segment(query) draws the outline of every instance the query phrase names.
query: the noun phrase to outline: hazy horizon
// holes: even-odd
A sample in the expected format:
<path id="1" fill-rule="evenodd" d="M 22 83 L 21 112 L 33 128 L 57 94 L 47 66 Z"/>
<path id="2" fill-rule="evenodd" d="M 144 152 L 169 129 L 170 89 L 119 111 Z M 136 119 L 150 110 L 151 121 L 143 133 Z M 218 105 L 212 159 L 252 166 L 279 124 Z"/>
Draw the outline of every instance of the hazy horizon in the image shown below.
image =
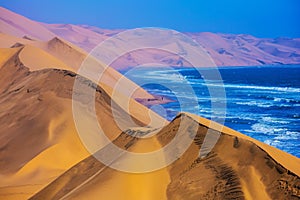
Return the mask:
<path id="1" fill-rule="evenodd" d="M 94 26 L 105 29 L 127 29 L 143 27 L 159 27 L 172 29 L 183 32 L 206 32 L 236 34 L 249 34 L 261 38 L 267 38 L 286 37 L 295 38 L 300 37 L 299 19 L 300 17 L 300 2 L 293 0 L 285 1 L 281 0 L 273 1 L 268 0 L 263 2 L 258 0 L 245 2 L 236 1 L 226 2 L 219 0 L 214 0 L 209 2 L 195 1 L 165 1 L 161 2 L 157 0 L 151 2 L 151 3 L 136 1 L 119 2 L 115 0 L 111 1 L 93 1 L 78 3 L 72 3 L 54 0 L 55 1 L 21 1 L 13 0 L 11 1 L 1 2 L 0 6 L 36 21 L 54 24 L 77 24 Z"/>

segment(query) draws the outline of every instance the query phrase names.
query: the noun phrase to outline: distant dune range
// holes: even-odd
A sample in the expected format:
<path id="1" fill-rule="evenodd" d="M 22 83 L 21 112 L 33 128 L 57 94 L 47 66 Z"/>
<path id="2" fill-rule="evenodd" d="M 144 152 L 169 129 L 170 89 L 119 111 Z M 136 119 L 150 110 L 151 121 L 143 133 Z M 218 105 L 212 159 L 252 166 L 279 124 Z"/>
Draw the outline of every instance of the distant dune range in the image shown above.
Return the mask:
<path id="1" fill-rule="evenodd" d="M 300 199 L 300 159 L 211 121 L 188 113 L 180 113 L 176 118 L 169 122 L 131 98 L 155 98 L 140 87 L 132 96 L 128 93 L 138 85 L 124 78 L 124 84 L 116 91 L 117 95 L 113 95 L 113 89 L 122 75 L 113 68 L 108 67 L 99 83 L 94 82 L 76 74 L 88 51 L 104 39 L 118 32 L 86 26 L 62 25 L 50 25 L 38 23 L 0 7 L 0 74 L 0 199 L 154 199 Z M 139 152 L 146 152 L 161 148 L 169 143 L 178 132 L 180 125 L 179 137 L 184 137 L 187 133 L 196 135 L 191 145 L 183 155 L 168 167 L 149 173 L 136 174 L 121 172 L 108 167 L 94 158 L 85 148 L 75 128 L 72 111 L 72 96 L 73 92 L 83 111 L 89 112 L 94 100 L 98 122 L 113 143 L 126 151 Z M 228 65 L 244 63 L 252 64 L 266 62 L 299 63 L 299 39 L 259 39 L 243 35 L 232 36 L 219 34 L 203 33 L 201 37 L 205 48 L 215 56 L 216 61 Z M 214 135 L 222 134 L 216 145 L 206 157 L 198 157 L 207 130 Z M 156 135 L 147 139 L 134 138 L 126 133 L 141 134 L 152 131 L 153 127 L 143 127 L 151 122 L 163 126 Z M 124 131 L 119 128 L 114 120 L 128 114 L 139 127 L 132 127 L 123 122 L 129 128 Z M 243 47 L 257 53 L 236 55 L 230 58 L 230 54 L 239 52 L 228 44 L 246 41 Z M 163 58 L 152 51 L 149 60 L 152 56 L 162 62 L 169 63 L 178 62 L 177 58 L 167 55 Z M 76 79 L 82 87 L 87 89 L 78 91 L 72 87 Z M 272 55 L 271 51 L 273 47 L 281 52 L 289 52 L 289 54 Z M 95 99 L 91 99 L 86 90 L 96 89 Z M 140 62 L 132 58 L 127 62 L 124 56 L 125 65 Z M 122 104 L 125 100 L 129 102 L 129 110 L 125 110 Z M 94 65 L 101 69 L 107 66 L 95 61 Z M 151 163 L 126 163 L 130 165 L 151 165 Z M 118 60 L 114 65 L 118 69 L 124 68 Z M 90 127 L 90 119 L 86 117 L 86 129 Z M 253 60 L 256 54 L 265 60 Z M 126 156 L 121 155 L 118 159 L 126 161 Z M 259 45 L 251 45 L 257 41 L 261 41 Z M 216 52 L 219 46 L 225 49 Z M 177 149 L 184 148 L 178 143 Z M 140 57 L 146 52 L 138 52 Z M 161 154 L 162 159 L 168 154 Z M 101 148 L 96 154 L 102 152 Z"/>
<path id="2" fill-rule="evenodd" d="M 277 64 L 300 64 L 300 38 L 257 38 L 253 36 L 245 34 L 228 34 L 203 32 L 201 33 L 185 33 L 199 43 L 213 59 L 217 66 L 251 66 Z M 0 32 L 20 37 L 26 36 L 33 39 L 44 40 L 51 40 L 53 37 L 58 36 L 89 52 L 102 41 L 115 34 L 124 30 L 112 30 L 102 29 L 86 25 L 58 24 L 48 24 L 36 22 L 11 12 L 1 7 L 0 14 L 0 21 L 1 25 Z M 121 57 L 114 63 L 111 66 L 116 69 L 122 69 L 131 66 L 135 66 L 147 63 L 158 63 L 166 65 L 179 66 L 191 66 L 184 59 L 177 55 L 173 55 L 159 50 L 145 50 L 129 52 Z"/>

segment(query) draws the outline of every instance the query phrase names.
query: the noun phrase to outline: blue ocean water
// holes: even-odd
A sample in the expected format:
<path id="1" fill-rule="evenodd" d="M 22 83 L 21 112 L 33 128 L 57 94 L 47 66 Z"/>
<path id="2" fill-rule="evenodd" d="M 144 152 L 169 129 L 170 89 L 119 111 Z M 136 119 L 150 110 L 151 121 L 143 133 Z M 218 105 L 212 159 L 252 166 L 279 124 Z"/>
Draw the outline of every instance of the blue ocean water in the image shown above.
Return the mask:
<path id="1" fill-rule="evenodd" d="M 299 157 L 300 155 L 300 65 L 290 65 L 286 66 L 243 67 L 228 67 L 218 68 L 221 79 L 203 76 L 210 68 L 153 68 L 142 68 L 121 72 L 129 78 L 146 89 L 150 93 L 166 97 L 174 101 L 158 106 L 152 106 L 151 108 L 170 120 L 175 117 L 178 112 L 184 111 L 193 113 L 216 121 L 224 119 L 225 125 L 247 135 Z M 218 91 L 224 89 L 226 96 L 211 96 L 211 90 Z M 215 105 L 226 106 L 226 112 L 224 116 L 221 109 L 212 109 L 213 102 Z"/>

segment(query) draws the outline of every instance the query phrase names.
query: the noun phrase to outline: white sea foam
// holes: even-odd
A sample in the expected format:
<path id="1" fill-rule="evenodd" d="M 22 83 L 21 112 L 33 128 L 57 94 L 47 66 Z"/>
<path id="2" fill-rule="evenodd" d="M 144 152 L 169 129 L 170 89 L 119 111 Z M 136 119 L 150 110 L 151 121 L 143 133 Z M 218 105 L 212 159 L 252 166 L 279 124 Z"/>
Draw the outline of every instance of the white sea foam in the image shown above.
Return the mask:
<path id="1" fill-rule="evenodd" d="M 255 123 L 257 124 L 253 124 L 251 127 L 254 133 L 260 133 L 270 135 L 275 135 L 286 132 L 288 130 L 285 128 L 278 128 L 278 127 L 276 128 L 273 126 L 263 123 Z"/>
<path id="2" fill-rule="evenodd" d="M 274 97 L 274 101 L 277 102 L 281 102 L 282 100 L 282 98 L 280 98 Z"/>
<path id="3" fill-rule="evenodd" d="M 233 114 L 231 115 L 227 115 L 226 118 L 229 119 L 245 120 L 252 121 L 256 121 L 257 116 L 252 115 L 254 116 L 250 117 L 252 116 L 235 115 Z"/>
<path id="4" fill-rule="evenodd" d="M 295 140 L 299 138 L 300 137 L 300 133 L 296 132 L 288 131 L 285 132 L 287 133 L 281 134 L 279 135 L 274 138 L 274 139 L 281 140 L 291 140 L 291 139 Z"/>
<path id="5" fill-rule="evenodd" d="M 274 105 L 271 104 L 266 102 L 250 101 L 246 101 L 248 102 L 235 102 L 235 104 L 240 105 L 255 106 L 255 107 L 268 108 Z"/>
<path id="6" fill-rule="evenodd" d="M 272 146 L 279 148 L 283 150 L 290 150 L 294 148 L 295 144 L 289 141 L 292 140 L 298 140 L 300 138 L 300 134 L 299 132 L 287 131 L 286 132 L 278 135 L 273 138 L 269 138 L 265 140 L 264 139 L 264 144 L 265 143 Z"/>
<path id="7" fill-rule="evenodd" d="M 300 92 L 300 88 L 288 87 L 271 87 L 265 86 L 247 85 L 229 84 L 219 84 L 203 83 L 203 85 L 217 87 L 233 88 L 246 89 L 262 90 L 266 90 L 282 92 L 294 92 L 292 93 Z"/>
<path id="8" fill-rule="evenodd" d="M 262 120 L 266 122 L 273 123 L 285 124 L 289 124 L 289 121 L 287 121 L 283 119 L 270 117 L 262 117 Z"/>

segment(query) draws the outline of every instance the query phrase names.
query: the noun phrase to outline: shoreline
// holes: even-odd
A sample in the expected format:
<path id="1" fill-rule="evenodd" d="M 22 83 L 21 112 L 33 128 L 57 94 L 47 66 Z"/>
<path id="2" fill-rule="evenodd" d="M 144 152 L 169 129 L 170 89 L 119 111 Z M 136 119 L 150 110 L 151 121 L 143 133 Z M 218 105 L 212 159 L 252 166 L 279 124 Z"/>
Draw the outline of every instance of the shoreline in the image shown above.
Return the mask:
<path id="1" fill-rule="evenodd" d="M 154 95 L 153 96 L 152 94 L 153 98 L 135 98 L 136 101 L 141 104 L 147 107 L 155 105 L 159 105 L 166 104 L 171 102 L 175 102 L 175 100 L 170 99 L 164 96 Z"/>
<path id="2" fill-rule="evenodd" d="M 278 67 L 299 67 L 300 65 L 300 63 L 294 63 L 292 64 L 274 64 L 256 65 L 250 65 L 238 66 L 240 65 L 233 66 L 211 66 L 199 67 L 189 66 L 167 66 L 169 65 L 163 66 L 143 66 L 143 68 L 155 69 L 156 68 L 161 68 L 163 69 L 167 67 L 169 68 L 180 69 L 184 68 L 188 69 L 192 68 L 201 69 L 226 69 L 245 68 L 259 68 Z M 122 68 L 120 69 L 116 68 L 114 69 L 118 71 L 122 74 L 123 74 L 132 69 L 136 67 L 127 67 L 126 68 Z"/>

